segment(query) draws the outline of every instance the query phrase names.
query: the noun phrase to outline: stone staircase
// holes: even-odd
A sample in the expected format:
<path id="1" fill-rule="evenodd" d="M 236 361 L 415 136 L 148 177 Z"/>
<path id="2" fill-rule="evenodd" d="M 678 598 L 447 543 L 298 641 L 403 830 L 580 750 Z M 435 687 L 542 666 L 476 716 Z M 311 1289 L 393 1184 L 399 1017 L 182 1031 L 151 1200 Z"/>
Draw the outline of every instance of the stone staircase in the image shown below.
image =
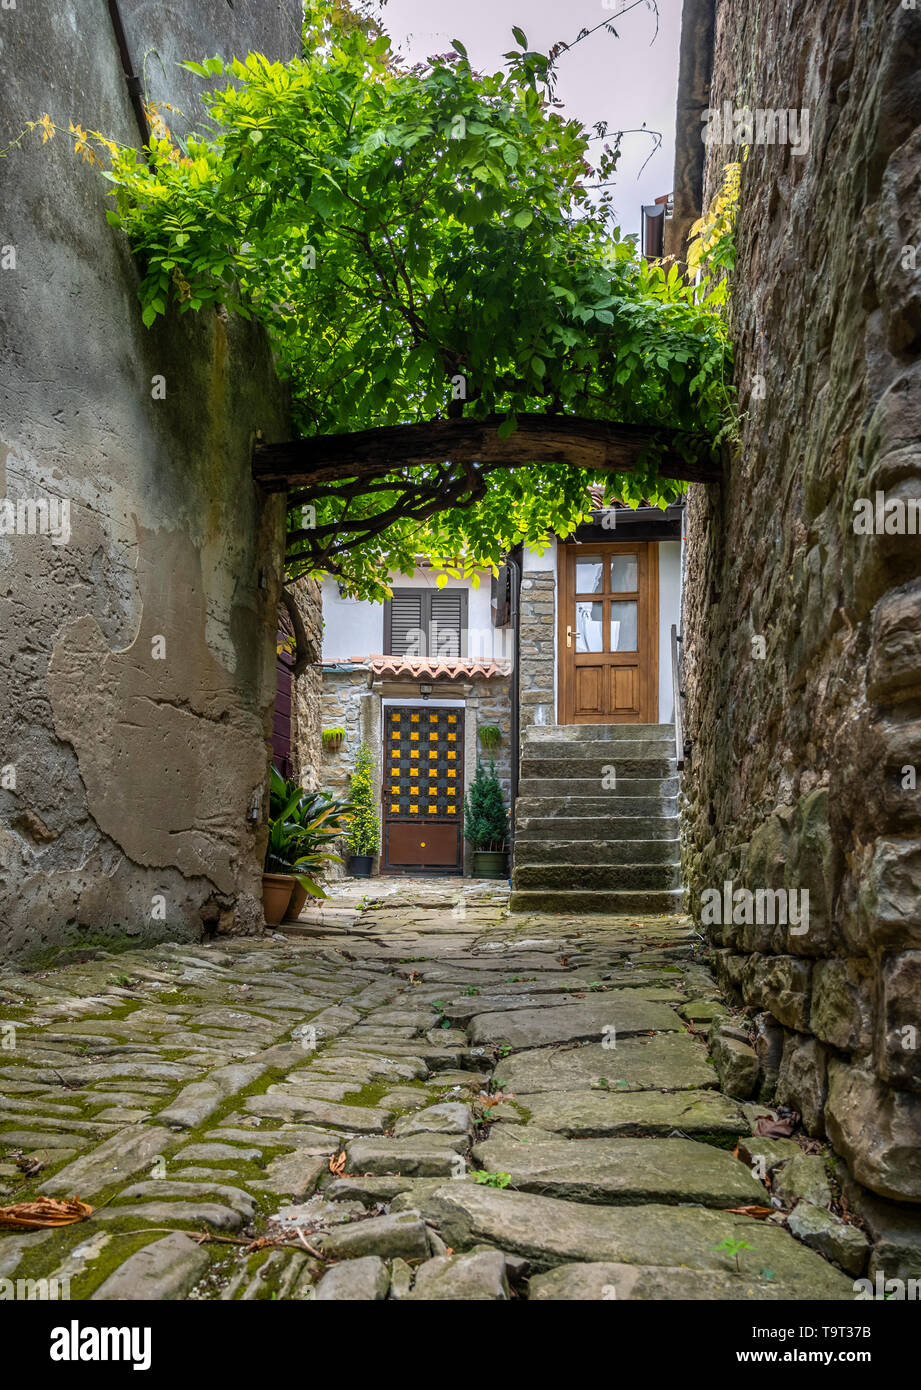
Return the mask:
<path id="1" fill-rule="evenodd" d="M 510 907 L 514 911 L 626 914 L 682 911 L 677 810 L 677 785 L 673 725 L 534 726 L 524 731 L 518 795 Z"/>

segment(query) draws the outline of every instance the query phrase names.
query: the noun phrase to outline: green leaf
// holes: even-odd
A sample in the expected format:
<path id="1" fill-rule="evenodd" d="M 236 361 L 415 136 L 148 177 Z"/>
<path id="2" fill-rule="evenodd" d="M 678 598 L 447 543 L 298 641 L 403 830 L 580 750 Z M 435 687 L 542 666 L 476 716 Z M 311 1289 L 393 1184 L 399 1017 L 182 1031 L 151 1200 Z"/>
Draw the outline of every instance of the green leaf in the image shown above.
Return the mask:
<path id="1" fill-rule="evenodd" d="M 523 30 L 517 26 L 512 26 L 512 31 L 516 41 L 522 49 L 528 49 L 528 43 L 527 38 Z"/>

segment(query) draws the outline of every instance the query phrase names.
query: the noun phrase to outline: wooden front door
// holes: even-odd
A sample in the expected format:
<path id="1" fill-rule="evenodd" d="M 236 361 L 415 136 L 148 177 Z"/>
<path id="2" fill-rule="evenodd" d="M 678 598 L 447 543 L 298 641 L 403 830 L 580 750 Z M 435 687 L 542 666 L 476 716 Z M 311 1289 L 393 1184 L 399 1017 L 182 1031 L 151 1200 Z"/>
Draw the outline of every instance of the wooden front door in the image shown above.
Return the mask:
<path id="1" fill-rule="evenodd" d="M 564 724 L 655 723 L 658 717 L 658 552 L 656 543 L 642 542 L 560 544 L 558 582 L 559 722 Z"/>
<path id="2" fill-rule="evenodd" d="M 382 782 L 384 864 L 385 872 L 408 873 L 428 872 L 446 874 L 463 872 L 462 839 L 464 780 L 463 708 L 438 708 L 424 703 L 414 706 L 385 707 L 384 730 L 384 756 Z"/>

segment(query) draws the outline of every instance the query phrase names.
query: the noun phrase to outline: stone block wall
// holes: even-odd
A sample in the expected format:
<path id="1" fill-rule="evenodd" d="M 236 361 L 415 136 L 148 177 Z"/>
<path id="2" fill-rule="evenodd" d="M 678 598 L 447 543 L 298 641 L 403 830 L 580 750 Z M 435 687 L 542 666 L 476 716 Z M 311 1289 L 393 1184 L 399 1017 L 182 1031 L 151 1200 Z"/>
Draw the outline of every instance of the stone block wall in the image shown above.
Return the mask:
<path id="1" fill-rule="evenodd" d="M 847 1164 L 853 1197 L 875 1241 L 877 1266 L 897 1275 L 921 1271 L 921 1115 L 921 535 L 854 533 L 855 502 L 861 499 L 921 497 L 921 12 L 886 0 L 828 0 L 808 6 L 772 0 L 744 6 L 718 0 L 710 107 L 809 110 L 809 153 L 795 155 L 790 145 L 753 145 L 743 168 L 731 311 L 741 427 L 720 487 L 692 487 L 688 507 L 684 641 L 692 762 L 684 784 L 685 877 L 695 913 L 707 888 L 808 890 L 808 928 L 746 920 L 744 904 L 708 926 L 720 975 L 752 1013 L 759 1033 L 764 1095 L 798 1109 L 810 1134 L 826 1135 Z M 735 150 L 710 145 L 705 162 L 705 198 L 712 197 Z"/>
<path id="2" fill-rule="evenodd" d="M 520 597 L 519 677 L 520 683 L 520 726 L 522 731 L 536 722 L 552 724 L 556 721 L 555 696 L 555 671 L 556 575 L 553 569 L 526 571 L 522 577 Z"/>
<path id="3" fill-rule="evenodd" d="M 510 808 L 511 772 L 511 709 L 510 696 L 511 676 L 503 676 L 473 681 L 467 699 L 467 706 L 472 715 L 469 725 L 475 745 L 475 755 L 473 761 L 473 772 L 478 759 L 488 768 L 491 758 L 505 796 L 506 807 Z M 501 741 L 497 747 L 488 750 L 483 748 L 479 740 L 478 729 L 488 725 L 497 726 L 501 731 Z"/>
<path id="4" fill-rule="evenodd" d="M 323 620 L 320 587 L 316 581 L 304 578 L 297 581 L 292 589 L 305 627 L 310 664 L 296 678 L 294 684 L 292 719 L 292 750 L 298 781 L 308 790 L 318 790 L 321 784 L 322 756 L 321 730 L 322 726 L 322 677 L 321 660 Z"/>
<path id="5" fill-rule="evenodd" d="M 108 10 L 103 0 L 56 0 L 55 4 L 3 7 L 4 97 L 0 146 L 47 111 L 60 132 L 45 145 L 35 131 L 4 158 L 3 268 L 0 289 L 5 351 L 0 418 L 0 497 L 70 508 L 68 536 L 24 531 L 0 538 L 0 953 L 36 963 L 61 950 L 262 929 L 261 882 L 275 669 L 275 627 L 282 563 L 284 504 L 252 484 L 251 449 L 257 429 L 268 442 L 290 437 L 286 403 L 262 330 L 217 310 L 169 316 L 146 330 L 137 297 L 139 273 L 123 233 L 107 224 L 108 187 L 99 169 L 80 161 L 66 132 L 71 121 L 131 145 L 140 139 Z M 184 59 L 258 51 L 283 59 L 299 51 L 298 0 L 232 7 L 221 0 L 182 6 L 121 5 L 135 72 L 143 72 L 149 98 L 172 105 L 167 121 L 179 137 L 200 125 L 199 93 L 209 85 L 177 65 Z"/>

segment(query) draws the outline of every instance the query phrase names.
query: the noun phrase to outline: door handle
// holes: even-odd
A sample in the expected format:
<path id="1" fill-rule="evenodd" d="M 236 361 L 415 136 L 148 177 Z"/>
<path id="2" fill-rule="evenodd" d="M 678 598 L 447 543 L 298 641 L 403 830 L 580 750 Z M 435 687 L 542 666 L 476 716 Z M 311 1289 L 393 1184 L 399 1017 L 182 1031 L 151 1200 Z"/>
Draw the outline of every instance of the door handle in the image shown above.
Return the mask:
<path id="1" fill-rule="evenodd" d="M 572 627 L 567 625 L 566 634 L 566 644 L 569 649 L 572 645 Z"/>

